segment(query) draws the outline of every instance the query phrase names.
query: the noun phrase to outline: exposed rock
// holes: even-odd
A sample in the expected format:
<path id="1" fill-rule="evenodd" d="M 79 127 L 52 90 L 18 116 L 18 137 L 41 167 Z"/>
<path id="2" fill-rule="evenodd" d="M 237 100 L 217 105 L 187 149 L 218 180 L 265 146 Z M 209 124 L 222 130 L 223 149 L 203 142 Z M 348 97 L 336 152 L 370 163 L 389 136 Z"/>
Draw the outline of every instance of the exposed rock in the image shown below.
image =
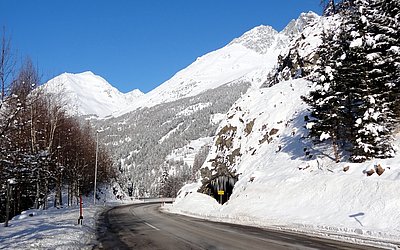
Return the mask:
<path id="1" fill-rule="evenodd" d="M 267 125 L 266 124 L 262 125 L 261 131 L 262 130 L 266 130 L 267 129 Z"/>
<path id="2" fill-rule="evenodd" d="M 273 45 L 275 40 L 278 33 L 278 32 L 271 27 L 272 26 L 266 26 L 262 25 L 257 27 L 256 27 L 249 31 L 245 33 L 240 37 L 233 40 L 230 44 L 236 44 L 234 43 L 240 44 L 247 48 L 255 51 L 258 53 L 263 54 L 267 53 L 269 48 Z"/>
<path id="3" fill-rule="evenodd" d="M 246 134 L 247 137 L 252 131 L 254 125 L 255 119 L 254 119 L 247 124 L 246 125 L 245 129 L 244 130 Z"/>
<path id="4" fill-rule="evenodd" d="M 263 138 L 264 139 L 259 140 L 259 144 L 263 144 L 265 141 L 269 141 L 267 142 L 269 143 L 271 139 L 269 137 L 268 133 L 266 133 Z"/>
<path id="5" fill-rule="evenodd" d="M 271 130 L 269 133 L 270 136 L 274 135 L 278 133 L 279 129 L 274 128 L 272 129 Z"/>
<path id="6" fill-rule="evenodd" d="M 381 175 L 382 175 L 385 170 L 380 164 L 379 164 L 375 166 L 376 173 L 380 176 Z"/>
<path id="7" fill-rule="evenodd" d="M 347 166 L 343 168 L 343 171 L 346 172 L 349 170 L 350 166 Z"/>
<path id="8" fill-rule="evenodd" d="M 233 165 L 236 161 L 236 157 L 240 157 L 243 155 L 240 152 L 240 148 L 235 149 L 229 156 L 228 154 L 228 160 L 230 165 Z"/>
<path id="9" fill-rule="evenodd" d="M 370 170 L 364 172 L 368 175 L 366 176 L 370 176 L 374 174 L 375 172 L 375 170 L 374 169 L 370 169 Z"/>
<path id="10" fill-rule="evenodd" d="M 217 145 L 219 149 L 228 148 L 228 149 L 232 147 L 234 135 L 236 134 L 237 128 L 229 125 L 228 127 L 228 125 L 223 128 L 222 128 L 218 134 L 218 137 L 215 143 L 216 147 Z"/>

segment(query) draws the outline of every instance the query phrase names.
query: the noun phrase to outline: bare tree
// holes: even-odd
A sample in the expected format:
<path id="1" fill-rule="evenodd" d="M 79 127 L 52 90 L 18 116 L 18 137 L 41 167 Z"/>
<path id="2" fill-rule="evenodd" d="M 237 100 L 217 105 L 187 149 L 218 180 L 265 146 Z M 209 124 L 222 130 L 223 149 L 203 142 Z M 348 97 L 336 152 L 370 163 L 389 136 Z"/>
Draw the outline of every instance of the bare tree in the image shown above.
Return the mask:
<path id="1" fill-rule="evenodd" d="M 0 40 L 0 137 L 3 137 L 5 133 L 9 130 L 11 122 L 18 111 L 17 109 L 10 109 L 4 106 L 8 105 L 5 100 L 8 87 L 10 84 L 10 78 L 14 74 L 16 61 L 11 49 L 11 39 L 7 38 L 5 30 L 5 27 L 3 27 L 3 31 Z M 8 98 L 12 100 L 12 97 Z"/>
<path id="2" fill-rule="evenodd" d="M 7 38 L 6 34 L 5 27 L 3 27 L 3 31 L 0 43 L 0 74 L 1 95 L 0 97 L 3 102 L 6 95 L 7 87 L 8 86 L 10 77 L 14 71 L 16 62 L 14 55 L 12 54 L 11 45 L 11 39 Z"/>

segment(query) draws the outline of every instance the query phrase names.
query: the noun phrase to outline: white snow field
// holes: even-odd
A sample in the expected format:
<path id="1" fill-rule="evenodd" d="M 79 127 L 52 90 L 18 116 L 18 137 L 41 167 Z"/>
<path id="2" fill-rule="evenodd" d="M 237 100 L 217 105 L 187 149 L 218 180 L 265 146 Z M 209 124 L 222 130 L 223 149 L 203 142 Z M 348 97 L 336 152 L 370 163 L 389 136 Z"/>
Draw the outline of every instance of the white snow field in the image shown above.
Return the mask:
<path id="1" fill-rule="evenodd" d="M 101 206 L 87 206 L 85 205 L 83 209 L 83 224 L 78 226 L 78 219 L 80 215 L 79 206 L 70 207 L 57 209 L 58 208 L 50 208 L 46 210 L 39 209 L 26 211 L 22 214 L 13 218 L 9 223 L 9 227 L 4 227 L 2 222 L 0 229 L 0 249 L 92 249 L 96 238 L 96 223 L 97 215 L 107 207 Z"/>
<path id="2" fill-rule="evenodd" d="M 41 209 L 33 209 L 26 211 L 9 221 L 9 227 L 4 227 L 4 223 L 0 223 L 0 249 L 55 249 L 59 250 L 70 249 L 92 249 L 97 243 L 96 239 L 97 221 L 99 215 L 111 207 L 120 205 L 138 203 L 143 202 L 138 200 L 133 199 L 117 200 L 110 190 L 98 195 L 101 197 L 93 206 L 93 196 L 83 196 L 83 221 L 82 225 L 77 224 L 80 216 L 80 210 L 79 205 L 65 206 L 61 208 L 52 207 L 51 201 L 49 204 L 49 208 L 45 210 Z"/>

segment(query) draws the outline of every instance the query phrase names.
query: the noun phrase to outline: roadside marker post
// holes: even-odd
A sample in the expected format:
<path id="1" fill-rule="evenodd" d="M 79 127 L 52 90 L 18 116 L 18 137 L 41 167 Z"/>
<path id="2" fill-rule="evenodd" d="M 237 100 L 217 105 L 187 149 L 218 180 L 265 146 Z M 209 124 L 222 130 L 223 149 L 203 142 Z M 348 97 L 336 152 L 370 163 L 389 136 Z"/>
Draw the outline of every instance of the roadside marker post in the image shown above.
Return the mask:
<path id="1" fill-rule="evenodd" d="M 83 208 L 82 195 L 80 195 L 80 216 L 78 220 L 78 225 L 82 225 L 83 219 Z"/>

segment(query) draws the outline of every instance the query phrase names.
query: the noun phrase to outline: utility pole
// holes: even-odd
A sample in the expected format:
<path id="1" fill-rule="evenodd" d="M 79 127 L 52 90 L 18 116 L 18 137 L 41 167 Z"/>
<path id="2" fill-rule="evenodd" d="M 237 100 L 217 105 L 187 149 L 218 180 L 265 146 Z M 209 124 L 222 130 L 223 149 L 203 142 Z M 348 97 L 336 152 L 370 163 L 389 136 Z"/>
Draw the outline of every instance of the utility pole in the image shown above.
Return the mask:
<path id="1" fill-rule="evenodd" d="M 96 189 L 97 175 L 98 159 L 98 136 L 99 132 L 97 129 L 96 134 L 96 149 L 95 166 L 95 171 L 94 188 L 94 198 L 93 196 L 94 206 L 96 203 Z"/>

